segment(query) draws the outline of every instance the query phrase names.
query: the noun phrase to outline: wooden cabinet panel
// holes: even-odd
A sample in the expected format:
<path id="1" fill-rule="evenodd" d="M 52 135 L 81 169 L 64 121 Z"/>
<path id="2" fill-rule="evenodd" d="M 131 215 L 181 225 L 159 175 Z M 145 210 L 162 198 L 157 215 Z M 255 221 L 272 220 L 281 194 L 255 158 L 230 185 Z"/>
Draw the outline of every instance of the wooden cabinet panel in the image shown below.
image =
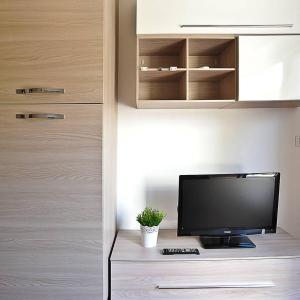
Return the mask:
<path id="1" fill-rule="evenodd" d="M 48 1 L 32 0 L 28 1 L 24 0 L 1 0 L 0 13 L 0 41 L 32 41 L 55 40 L 90 40 L 102 38 L 103 8 L 102 10 L 103 0 L 54 0 Z"/>
<path id="2" fill-rule="evenodd" d="M 177 237 L 177 230 L 160 230 L 157 247 L 145 249 L 141 244 L 140 232 L 133 230 L 120 230 L 118 234 L 111 257 L 111 278 L 112 300 L 123 300 L 127 299 L 136 300 L 143 299 L 148 300 L 187 299 L 238 300 L 242 299 L 253 300 L 278 299 L 276 300 L 300 299 L 300 275 L 299 271 L 300 265 L 300 241 L 278 228 L 277 234 L 252 235 L 251 239 L 255 244 L 257 248 L 239 249 L 203 249 L 200 244 L 199 237 L 185 236 Z M 199 248 L 200 255 L 162 255 L 161 251 L 165 248 L 188 248 Z"/>
<path id="3" fill-rule="evenodd" d="M 0 103 L 10 104 L 15 103 L 99 103 L 103 103 L 103 31 L 102 0 L 95 0 L 87 1 L 81 0 L 45 1 L 33 0 L 29 2 L 24 0 L 14 1 L 5 0 L 1 2 L 0 13 Z M 29 89 L 31 88 L 65 88 L 65 94 L 16 94 L 16 89 Z"/>
<path id="4" fill-rule="evenodd" d="M 284 100 L 300 100 L 300 88 L 299 84 L 300 76 L 300 35 L 292 35 L 290 36 L 279 35 L 275 36 L 243 36 L 239 37 L 239 101 L 248 101 L 255 100 L 259 101 Z"/>
<path id="5" fill-rule="evenodd" d="M 0 42 L 0 103 L 12 104 L 33 103 L 100 103 L 102 99 L 102 60 L 99 54 L 101 51 L 102 45 L 101 41 L 92 40 L 94 41 L 39 41 L 29 42 Z M 25 88 L 65 88 L 65 94 L 16 94 L 16 89 L 22 89 Z"/>
<path id="6" fill-rule="evenodd" d="M 114 261 L 112 264 L 112 300 L 131 299 L 143 299 L 148 300 L 159 299 L 163 300 L 172 299 L 216 299 L 220 300 L 239 299 L 259 300 L 270 299 L 298 299 L 300 296 L 299 279 L 300 281 L 299 273 L 300 259 L 249 259 L 251 260 L 205 261 L 152 262 L 120 262 Z M 219 288 L 219 286 L 229 284 L 242 286 L 238 288 Z M 249 287 L 249 285 L 260 285 L 273 285 L 275 286 L 257 287 Z M 162 290 L 158 287 L 164 287 Z"/>
<path id="7" fill-rule="evenodd" d="M 0 223 L 0 298 L 9 300 L 72 299 L 100 299 L 102 292 L 102 276 L 101 191 L 102 105 L 69 105 L 2 105 L 0 112 Z M 48 113 L 65 115 L 65 119 L 17 119 L 15 114 L 34 113 L 39 114 Z"/>

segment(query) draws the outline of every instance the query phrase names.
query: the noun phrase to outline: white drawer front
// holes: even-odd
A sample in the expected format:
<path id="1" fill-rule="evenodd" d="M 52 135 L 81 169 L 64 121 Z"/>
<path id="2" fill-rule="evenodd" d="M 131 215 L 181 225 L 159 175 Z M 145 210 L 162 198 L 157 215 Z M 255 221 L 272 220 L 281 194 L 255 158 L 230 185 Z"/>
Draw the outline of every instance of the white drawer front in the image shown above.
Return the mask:
<path id="1" fill-rule="evenodd" d="M 251 299 L 255 300 L 278 299 L 300 299 L 300 259 L 268 259 L 264 260 L 203 261 L 193 262 L 123 262 L 112 262 L 112 300 L 129 299 L 174 299 L 218 299 L 222 300 L 231 299 Z"/>

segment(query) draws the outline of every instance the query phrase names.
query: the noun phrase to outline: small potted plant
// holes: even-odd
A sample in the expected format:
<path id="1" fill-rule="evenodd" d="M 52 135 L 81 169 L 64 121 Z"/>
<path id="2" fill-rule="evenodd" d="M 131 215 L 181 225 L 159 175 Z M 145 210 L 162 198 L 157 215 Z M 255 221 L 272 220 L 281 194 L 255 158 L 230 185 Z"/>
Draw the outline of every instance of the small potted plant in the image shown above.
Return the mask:
<path id="1" fill-rule="evenodd" d="M 140 224 L 142 241 L 143 246 L 147 248 L 154 247 L 156 246 L 157 242 L 158 233 L 159 229 L 159 225 L 163 219 L 166 215 L 164 212 L 154 209 L 147 207 L 146 207 L 143 212 L 137 215 L 137 220 Z"/>

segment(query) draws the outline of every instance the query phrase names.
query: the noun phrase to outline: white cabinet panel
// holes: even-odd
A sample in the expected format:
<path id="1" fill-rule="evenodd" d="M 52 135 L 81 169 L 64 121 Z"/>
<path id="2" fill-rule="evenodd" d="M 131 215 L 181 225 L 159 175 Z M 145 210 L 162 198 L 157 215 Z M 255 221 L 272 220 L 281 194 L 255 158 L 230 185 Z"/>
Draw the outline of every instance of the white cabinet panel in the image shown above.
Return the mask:
<path id="1" fill-rule="evenodd" d="M 288 36 L 245 36 L 239 37 L 239 100 L 243 101 L 260 100 L 300 100 L 300 35 L 292 35 Z"/>
<path id="2" fill-rule="evenodd" d="M 174 33 L 178 34 L 197 33 L 215 33 L 241 34 L 243 33 L 258 34 L 277 33 L 281 34 L 300 33 L 300 0 L 199 0 L 137 0 L 137 34 L 170 34 Z M 292 24 L 292 27 L 284 27 L 280 26 L 270 27 L 243 27 L 246 25 L 282 25 L 285 24 Z M 180 27 L 183 25 L 216 25 L 222 27 Z"/>

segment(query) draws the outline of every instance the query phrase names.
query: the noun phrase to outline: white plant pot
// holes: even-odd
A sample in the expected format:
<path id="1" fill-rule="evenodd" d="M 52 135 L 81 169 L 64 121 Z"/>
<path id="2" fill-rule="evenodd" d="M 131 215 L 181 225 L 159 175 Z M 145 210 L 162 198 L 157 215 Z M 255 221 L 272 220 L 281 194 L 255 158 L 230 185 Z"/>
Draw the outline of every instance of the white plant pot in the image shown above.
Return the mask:
<path id="1" fill-rule="evenodd" d="M 142 244 L 145 248 L 149 248 L 154 247 L 157 245 L 157 241 L 159 229 L 159 226 L 149 227 L 140 225 L 141 233 Z"/>

